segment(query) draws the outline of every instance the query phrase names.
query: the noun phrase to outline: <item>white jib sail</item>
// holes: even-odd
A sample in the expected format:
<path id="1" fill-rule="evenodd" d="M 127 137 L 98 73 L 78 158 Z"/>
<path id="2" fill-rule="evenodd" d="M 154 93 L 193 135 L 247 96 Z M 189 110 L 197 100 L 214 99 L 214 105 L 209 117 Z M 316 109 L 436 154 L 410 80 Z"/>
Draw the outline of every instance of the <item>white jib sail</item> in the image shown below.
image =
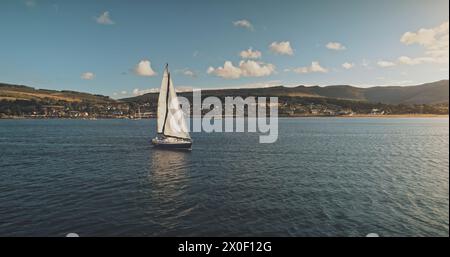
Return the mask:
<path id="1" fill-rule="evenodd" d="M 157 133 L 162 134 L 163 132 L 164 125 L 166 116 L 167 106 L 167 99 L 168 79 L 168 73 L 167 66 L 164 72 L 163 77 L 159 94 L 157 112 Z"/>
<path id="2" fill-rule="evenodd" d="M 167 136 L 177 137 L 179 138 L 190 139 L 190 137 L 183 112 L 180 106 L 173 83 L 169 75 L 168 74 L 169 80 L 168 90 L 167 105 L 167 116 L 165 122 L 163 133 Z"/>

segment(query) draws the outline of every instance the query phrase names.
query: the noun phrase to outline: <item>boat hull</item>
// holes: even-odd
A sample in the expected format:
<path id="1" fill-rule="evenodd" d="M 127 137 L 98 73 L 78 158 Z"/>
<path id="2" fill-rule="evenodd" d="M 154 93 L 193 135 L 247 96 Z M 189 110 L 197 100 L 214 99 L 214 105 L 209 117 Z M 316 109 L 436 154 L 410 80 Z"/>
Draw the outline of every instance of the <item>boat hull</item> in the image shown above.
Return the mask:
<path id="1" fill-rule="evenodd" d="M 193 143 L 188 141 L 182 142 L 168 142 L 164 140 L 153 139 L 152 142 L 153 146 L 158 148 L 173 149 L 191 149 L 192 144 Z"/>

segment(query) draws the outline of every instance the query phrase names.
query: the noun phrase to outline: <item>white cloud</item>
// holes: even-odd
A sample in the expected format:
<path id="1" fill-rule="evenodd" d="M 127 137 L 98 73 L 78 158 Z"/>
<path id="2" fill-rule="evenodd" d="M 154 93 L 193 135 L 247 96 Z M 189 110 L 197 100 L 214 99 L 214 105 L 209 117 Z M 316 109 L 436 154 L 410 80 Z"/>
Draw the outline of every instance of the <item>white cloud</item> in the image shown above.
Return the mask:
<path id="1" fill-rule="evenodd" d="M 133 93 L 133 95 L 137 96 L 149 93 L 155 93 L 159 92 L 159 88 L 145 89 L 140 90 L 139 88 L 135 88 L 132 93 Z"/>
<path id="2" fill-rule="evenodd" d="M 411 58 L 407 56 L 402 56 L 398 58 L 398 61 L 400 64 L 415 65 L 423 63 L 430 63 L 434 62 L 434 58 L 428 57 L 421 57 Z"/>
<path id="3" fill-rule="evenodd" d="M 350 69 L 354 67 L 356 65 L 353 63 L 346 62 L 342 64 L 342 67 L 346 69 Z"/>
<path id="4" fill-rule="evenodd" d="M 149 93 L 157 93 L 161 90 L 158 88 L 142 89 L 142 90 L 138 88 L 134 88 L 132 92 L 133 95 L 137 96 Z M 175 90 L 176 90 L 177 93 L 184 92 L 191 92 L 193 91 L 193 87 L 191 86 L 177 86 Z"/>
<path id="5" fill-rule="evenodd" d="M 338 42 L 330 42 L 326 44 L 326 48 L 333 50 L 345 50 L 346 48 L 345 46 Z"/>
<path id="6" fill-rule="evenodd" d="M 233 22 L 233 25 L 237 27 L 241 27 L 245 28 L 249 30 L 254 30 L 253 26 L 248 20 L 244 19 L 242 20 L 238 20 Z"/>
<path id="7" fill-rule="evenodd" d="M 425 57 L 412 58 L 412 63 L 409 59 L 406 64 L 417 63 L 429 62 L 445 64 L 449 62 L 449 21 L 446 21 L 436 27 L 432 28 L 422 28 L 415 32 L 408 32 L 404 33 L 400 39 L 401 42 L 407 45 L 417 44 L 423 46 L 425 49 Z M 404 57 L 403 61 L 407 60 Z"/>
<path id="8" fill-rule="evenodd" d="M 412 80 L 399 80 L 385 79 L 383 84 L 380 85 L 384 86 L 407 86 L 412 84 L 415 82 Z"/>
<path id="9" fill-rule="evenodd" d="M 417 43 L 423 45 L 428 45 L 434 42 L 435 38 L 435 32 L 431 29 L 420 29 L 419 31 L 415 32 L 408 32 L 404 33 L 400 40 L 403 43 L 409 45 L 415 43 Z"/>
<path id="10" fill-rule="evenodd" d="M 226 61 L 222 67 L 213 68 L 215 67 L 209 67 L 207 71 L 208 74 L 212 74 L 226 79 L 236 79 L 242 77 L 257 77 L 268 76 L 275 72 L 275 67 L 273 64 L 269 64 L 261 62 L 257 62 L 252 60 L 248 60 L 244 61 L 240 61 L 239 66 L 234 66 L 231 61 Z"/>
<path id="11" fill-rule="evenodd" d="M 260 51 L 256 50 L 254 50 L 250 47 L 249 49 L 241 51 L 240 53 L 240 57 L 244 59 L 257 59 L 261 58 L 262 54 Z"/>
<path id="12" fill-rule="evenodd" d="M 224 66 L 222 67 L 212 68 L 214 67 L 209 67 L 207 71 L 208 74 L 213 74 L 219 77 L 225 78 L 228 79 L 236 79 L 240 77 L 242 72 L 241 71 L 239 67 L 235 67 L 230 61 L 225 61 Z"/>
<path id="13" fill-rule="evenodd" d="M 407 45 L 417 43 L 424 46 L 433 44 L 435 42 L 436 38 L 436 31 L 433 29 L 426 29 L 422 28 L 415 32 L 407 32 L 403 34 L 400 40 L 403 43 Z"/>
<path id="14" fill-rule="evenodd" d="M 127 91 L 122 91 L 120 92 L 122 95 L 126 95 L 127 93 Z"/>
<path id="15" fill-rule="evenodd" d="M 260 62 L 252 61 L 253 60 L 249 60 L 245 61 L 241 61 L 239 65 L 242 71 L 242 75 L 245 77 L 255 77 L 268 76 L 272 74 L 275 70 L 275 66 L 272 64 L 268 64 Z"/>
<path id="16" fill-rule="evenodd" d="M 194 77 L 195 76 L 194 72 L 190 71 L 191 70 L 187 70 L 183 72 L 184 75 Z"/>
<path id="17" fill-rule="evenodd" d="M 107 25 L 111 25 L 115 23 L 115 22 L 111 20 L 110 16 L 108 11 L 106 11 L 103 13 L 98 17 L 96 17 L 96 19 L 97 23 Z"/>
<path id="18" fill-rule="evenodd" d="M 388 67 L 392 67 L 396 65 L 394 62 L 387 61 L 383 60 L 381 60 L 377 62 L 377 65 L 380 67 L 384 67 L 382 68 Z"/>
<path id="19" fill-rule="evenodd" d="M 327 73 L 328 71 L 329 70 L 323 67 L 322 67 L 318 61 L 313 61 L 310 66 L 300 67 L 286 70 L 288 71 L 292 71 L 296 73 L 302 74 L 318 72 L 321 73 Z"/>
<path id="20" fill-rule="evenodd" d="M 324 73 L 328 72 L 328 70 L 324 68 L 321 66 L 320 66 L 319 62 L 315 61 L 314 63 L 313 61 L 310 68 L 311 72 L 320 72 Z"/>
<path id="21" fill-rule="evenodd" d="M 426 63 L 436 63 L 436 59 L 432 57 L 427 56 L 421 57 L 415 57 L 401 56 L 397 58 L 396 62 L 390 61 L 381 60 L 377 62 L 378 66 L 383 68 L 390 67 L 403 64 L 404 65 L 416 65 Z"/>
<path id="22" fill-rule="evenodd" d="M 193 78 L 197 77 L 196 73 L 188 69 L 186 69 L 182 71 L 183 75 L 188 76 Z"/>
<path id="23" fill-rule="evenodd" d="M 135 69 L 135 73 L 138 75 L 143 76 L 154 76 L 157 74 L 151 67 L 151 62 L 148 60 L 142 60 L 136 65 Z"/>
<path id="24" fill-rule="evenodd" d="M 291 70 L 294 72 L 297 73 L 309 73 L 310 71 L 309 67 L 298 67 Z M 286 69 L 289 70 L 291 69 Z"/>
<path id="25" fill-rule="evenodd" d="M 238 86 L 237 88 L 265 88 L 277 86 L 281 85 L 283 83 L 279 80 L 273 80 L 271 81 L 259 82 L 244 84 Z M 229 88 L 231 87 L 226 87 Z"/>
<path id="26" fill-rule="evenodd" d="M 94 79 L 95 75 L 94 73 L 90 72 L 86 72 L 82 74 L 81 77 L 82 79 L 86 80 L 90 80 Z"/>
<path id="27" fill-rule="evenodd" d="M 227 85 L 217 86 L 213 88 L 205 88 L 202 90 L 215 89 L 232 89 L 251 88 L 266 88 L 270 87 L 279 86 L 283 84 L 281 80 L 273 80 L 269 81 L 263 81 L 259 82 L 242 84 L 238 85 Z"/>
<path id="28" fill-rule="evenodd" d="M 293 55 L 294 53 L 289 41 L 285 41 L 279 42 L 275 41 L 270 44 L 269 49 L 274 53 L 284 55 Z"/>

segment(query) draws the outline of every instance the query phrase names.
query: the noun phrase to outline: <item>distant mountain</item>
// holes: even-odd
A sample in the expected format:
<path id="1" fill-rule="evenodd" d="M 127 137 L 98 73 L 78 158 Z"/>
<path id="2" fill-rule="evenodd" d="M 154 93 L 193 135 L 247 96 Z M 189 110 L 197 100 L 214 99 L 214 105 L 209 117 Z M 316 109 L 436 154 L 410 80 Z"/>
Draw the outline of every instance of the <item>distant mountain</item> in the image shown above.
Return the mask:
<path id="1" fill-rule="evenodd" d="M 351 112 L 358 114 L 372 114 L 375 110 L 387 114 L 448 114 L 449 90 L 449 80 L 435 82 L 416 86 L 400 87 L 383 87 L 361 88 L 343 85 L 321 87 L 317 86 L 307 87 L 303 86 L 291 87 L 280 86 L 265 88 L 213 89 L 202 91 L 202 97 L 215 96 L 222 99 L 227 96 L 240 96 L 244 98 L 248 96 L 277 96 L 279 103 L 279 113 L 280 117 L 311 116 L 334 116 Z M 63 91 L 40 89 L 19 85 L 4 84 L 0 83 L 0 119 L 21 117 L 30 118 L 134 118 L 137 112 L 145 113 L 150 117 L 156 112 L 159 92 L 152 92 L 139 96 L 117 100 L 112 99 L 107 96 L 64 90 Z M 192 92 L 179 92 L 179 95 L 192 99 Z"/>
<path id="2" fill-rule="evenodd" d="M 202 90 L 202 95 L 222 96 L 267 96 L 290 97 L 310 97 L 329 98 L 358 101 L 364 101 L 373 103 L 396 104 L 428 104 L 449 103 L 449 80 L 442 80 L 440 81 L 414 86 L 392 86 L 363 88 L 346 85 L 337 85 L 321 87 L 317 86 L 305 87 L 307 86 L 288 87 L 280 86 L 264 88 L 221 89 Z M 121 99 L 126 102 L 141 102 L 156 101 L 158 93 L 150 93 L 139 96 Z M 188 93 L 181 93 L 182 96 Z"/>
<path id="3" fill-rule="evenodd" d="M 389 104 L 397 104 L 401 103 L 406 104 L 426 104 L 449 103 L 449 80 L 442 80 L 436 82 L 428 83 L 416 86 L 400 87 L 378 87 L 368 88 L 365 93 L 366 99 L 372 102 L 381 102 Z"/>
<path id="4" fill-rule="evenodd" d="M 288 87 L 280 86 L 264 88 L 219 89 L 202 90 L 202 96 L 240 96 L 244 97 L 251 96 L 305 97 L 312 98 L 329 98 L 345 100 L 362 101 L 373 103 L 394 104 L 428 104 L 449 103 L 449 80 L 443 80 L 415 86 L 392 86 L 363 88 L 346 85 L 320 86 L 306 86 Z M 55 90 L 37 89 L 26 86 L 0 83 L 0 99 L 13 100 L 51 100 L 71 102 L 108 103 L 119 102 L 116 100 L 112 99 L 107 96 L 64 90 L 60 91 Z M 153 92 L 144 95 L 122 99 L 121 100 L 129 103 L 136 102 L 141 103 L 157 101 L 158 92 Z M 192 93 L 182 92 L 181 95 L 189 95 Z"/>
<path id="5" fill-rule="evenodd" d="M 16 100 L 50 100 L 70 102 L 78 102 L 101 103 L 116 102 L 116 100 L 112 99 L 107 96 L 71 91 L 64 90 L 60 91 L 43 89 L 34 89 L 36 88 L 20 85 L 15 85 L 0 83 L 0 100 L 4 99 L 13 101 Z"/>

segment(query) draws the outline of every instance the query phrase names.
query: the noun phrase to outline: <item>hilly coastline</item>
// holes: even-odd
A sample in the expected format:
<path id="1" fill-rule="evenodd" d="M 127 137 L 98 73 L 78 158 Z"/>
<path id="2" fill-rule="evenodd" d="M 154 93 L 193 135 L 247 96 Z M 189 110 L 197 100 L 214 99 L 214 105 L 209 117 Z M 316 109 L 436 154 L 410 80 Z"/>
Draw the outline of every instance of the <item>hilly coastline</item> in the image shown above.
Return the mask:
<path id="1" fill-rule="evenodd" d="M 244 98 L 248 96 L 277 96 L 279 100 L 279 116 L 330 116 L 360 114 L 384 115 L 389 114 L 448 114 L 449 94 L 449 80 L 442 80 L 415 86 L 393 86 L 364 88 L 346 85 L 320 86 L 303 86 L 291 87 L 279 86 L 264 88 L 216 89 L 202 90 L 202 98 L 213 96 L 221 98 L 228 96 L 240 96 Z M 158 93 L 156 92 L 117 100 L 106 96 L 66 90 L 61 91 L 42 89 L 21 85 L 4 84 L 0 83 L 0 118 L 9 118 L 25 117 L 32 118 L 134 118 L 139 111 L 145 117 L 153 117 L 156 113 Z M 192 92 L 181 92 L 178 94 L 192 100 Z"/>
<path id="2" fill-rule="evenodd" d="M 212 89 L 202 90 L 202 95 L 215 96 L 240 96 L 244 97 L 249 96 L 266 96 L 289 97 L 306 97 L 313 98 L 315 97 L 357 101 L 363 101 L 371 103 L 396 104 L 441 104 L 449 102 L 449 80 L 443 80 L 414 86 L 381 86 L 365 88 L 346 85 L 320 86 L 305 86 L 301 85 L 296 87 L 291 87 L 279 86 L 264 88 L 221 89 Z M 123 99 L 121 99 L 127 102 L 137 102 L 154 100 L 154 96 L 159 93 L 149 93 L 139 96 Z M 190 93 L 180 93 L 183 95 Z"/>

